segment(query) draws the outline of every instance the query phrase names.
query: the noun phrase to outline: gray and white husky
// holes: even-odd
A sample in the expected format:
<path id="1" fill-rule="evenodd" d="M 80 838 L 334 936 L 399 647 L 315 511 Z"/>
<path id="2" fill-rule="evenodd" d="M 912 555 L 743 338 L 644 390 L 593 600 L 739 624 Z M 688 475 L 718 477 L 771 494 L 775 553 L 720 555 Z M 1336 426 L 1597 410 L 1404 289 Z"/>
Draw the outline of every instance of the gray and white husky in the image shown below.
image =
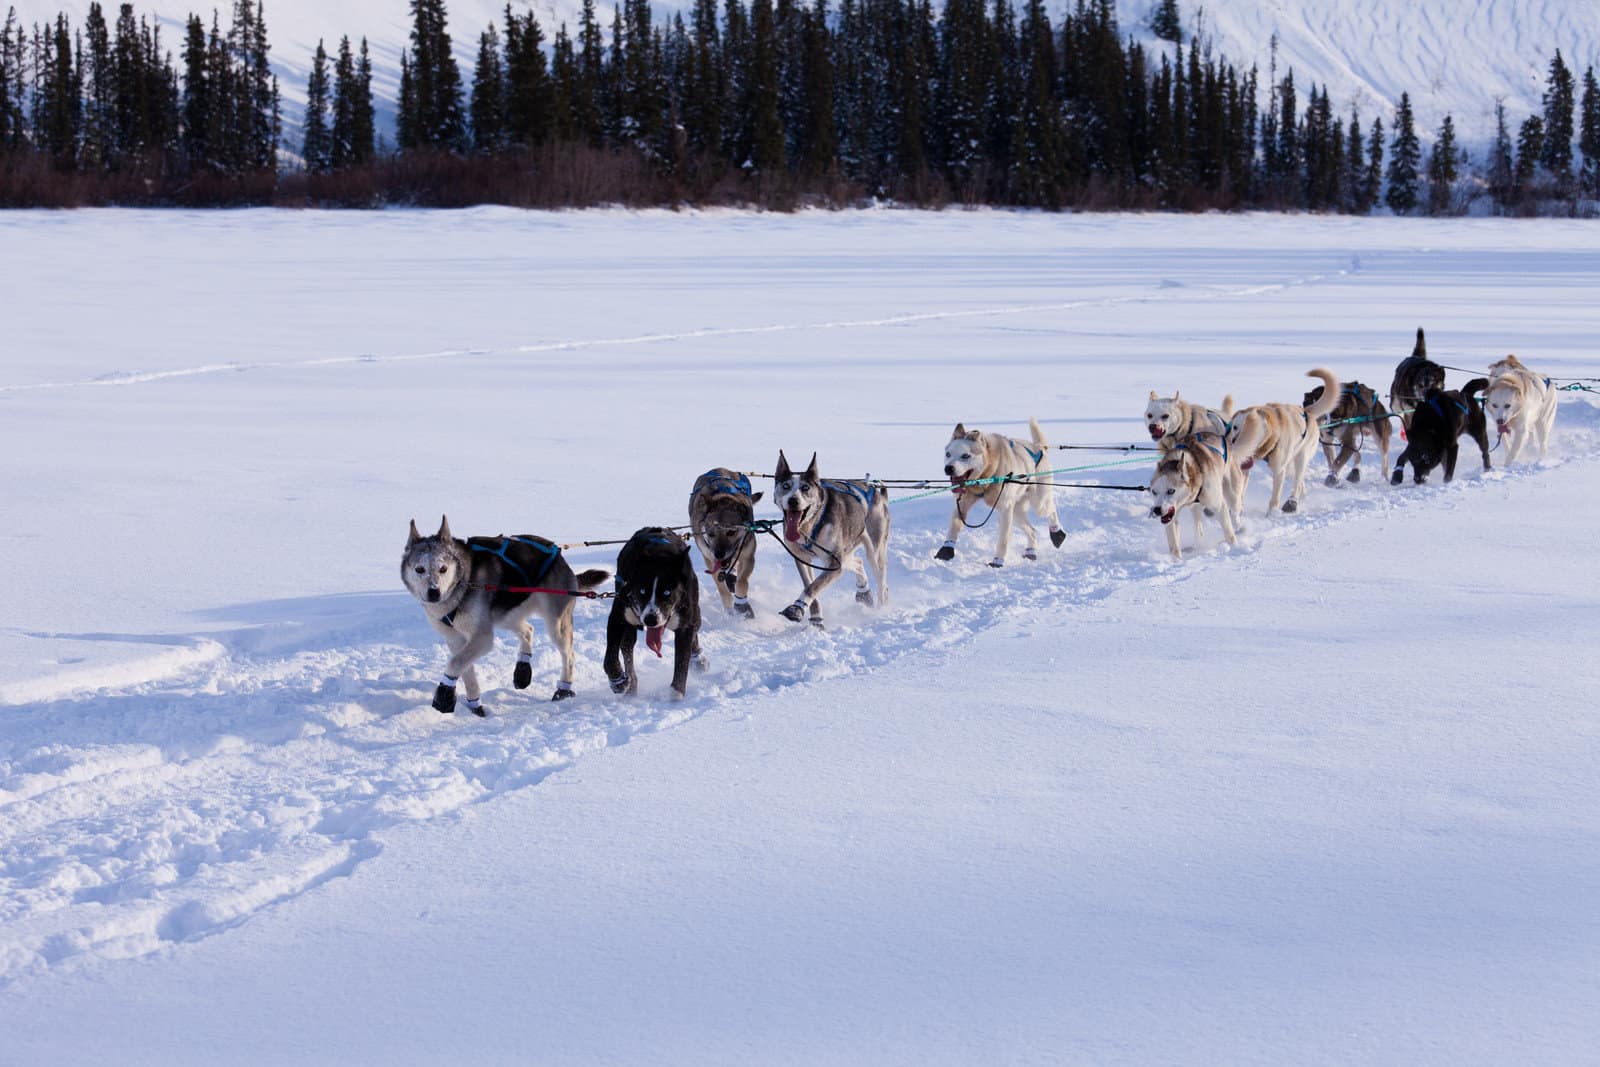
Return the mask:
<path id="1" fill-rule="evenodd" d="M 793 557 L 804 587 L 799 598 L 780 613 L 791 621 L 800 622 L 809 608 L 811 625 L 822 628 L 822 612 L 816 597 L 849 566 L 856 576 L 856 601 L 870 606 L 874 601 L 867 579 L 866 567 L 870 565 L 877 587 L 877 604 L 888 605 L 887 556 L 890 522 L 887 493 L 882 486 L 862 480 L 823 480 L 818 477 L 816 454 L 804 472 L 794 473 L 781 450 L 775 471 L 774 501 L 782 512 L 784 545 Z M 865 557 L 865 563 L 856 553 L 859 548 Z"/>
<path id="2" fill-rule="evenodd" d="M 538 614 L 562 656 L 561 678 L 552 699 L 558 701 L 573 696 L 573 596 L 566 594 L 593 590 L 611 577 L 607 570 L 587 570 L 576 576 L 556 545 L 533 535 L 454 538 L 445 517 L 436 535 L 423 538 L 412 520 L 401 566 L 403 583 L 422 605 L 430 622 L 446 642 L 451 653 L 431 706 L 447 715 L 455 710 L 457 681 L 465 681 L 467 710 L 484 717 L 474 663 L 492 649 L 495 628 L 517 633 L 519 650 L 512 684 L 520 690 L 531 684 L 532 616 Z M 562 592 L 531 592 L 533 588 L 557 590 Z"/>

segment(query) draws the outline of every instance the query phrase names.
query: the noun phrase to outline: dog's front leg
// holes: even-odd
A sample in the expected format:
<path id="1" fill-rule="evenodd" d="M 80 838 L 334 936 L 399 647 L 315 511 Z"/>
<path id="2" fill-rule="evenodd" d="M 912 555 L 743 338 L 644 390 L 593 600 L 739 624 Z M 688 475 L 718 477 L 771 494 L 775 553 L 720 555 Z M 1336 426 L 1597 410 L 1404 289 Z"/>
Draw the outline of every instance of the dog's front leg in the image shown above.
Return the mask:
<path id="1" fill-rule="evenodd" d="M 963 499 L 967 499 L 967 494 L 963 491 L 956 494 L 952 517 L 947 532 L 947 538 L 945 542 L 935 553 L 935 559 L 942 561 L 948 561 L 954 558 L 956 546 L 956 542 L 965 521 L 965 512 L 962 506 Z"/>
<path id="2" fill-rule="evenodd" d="M 1391 479 L 1391 485 L 1400 486 L 1404 479 L 1404 469 L 1407 463 L 1411 462 L 1411 449 L 1409 442 L 1396 459 Z"/>
<path id="3" fill-rule="evenodd" d="M 996 556 L 991 561 L 989 565 L 993 568 L 1000 568 L 1004 566 L 1008 554 L 1012 529 L 1015 519 L 1015 507 L 997 500 L 997 505 L 1001 513 L 999 517 L 998 539 Z M 1003 495 L 1006 485 L 1001 485 L 1001 494 Z"/>
<path id="4" fill-rule="evenodd" d="M 843 570 L 842 565 L 834 569 L 824 571 L 808 584 L 799 600 L 792 607 L 797 608 L 809 602 L 811 625 L 820 629 L 823 624 L 822 612 L 819 600 L 820 593 L 837 580 Z M 792 617 L 794 621 L 799 621 L 799 612 Z"/>
<path id="5" fill-rule="evenodd" d="M 1203 516 L 1204 508 L 1198 501 L 1189 509 L 1193 528 L 1193 548 L 1197 553 L 1202 547 L 1204 538 L 1203 527 Z"/>
<path id="6" fill-rule="evenodd" d="M 697 652 L 697 640 L 696 631 L 691 625 L 674 631 L 674 669 L 671 687 L 678 698 L 686 697 L 687 680 L 691 660 Z"/>
<path id="7" fill-rule="evenodd" d="M 810 565 L 800 558 L 795 558 L 795 565 L 803 584 L 802 594 L 796 601 L 780 612 L 782 616 L 794 622 L 799 622 L 804 620 L 807 608 L 811 606 L 809 599 L 809 592 L 813 583 L 814 571 Z"/>
<path id="8" fill-rule="evenodd" d="M 1175 514 L 1171 521 L 1164 524 L 1170 554 L 1174 560 L 1182 561 L 1181 542 L 1179 524 L 1179 519 Z"/>
<path id="9" fill-rule="evenodd" d="M 456 681 L 465 681 L 468 706 L 475 714 L 482 714 L 478 701 L 480 691 L 475 672 L 471 670 L 474 663 L 491 649 L 493 644 L 493 630 L 484 619 L 484 626 L 474 630 L 452 645 L 452 654 L 447 663 L 444 676 L 436 690 L 433 707 L 442 713 L 452 713 L 455 709 Z M 458 630 L 469 625 L 472 620 L 457 619 Z"/>
<path id="10" fill-rule="evenodd" d="M 633 650 L 637 637 L 637 630 L 626 619 L 619 608 L 614 610 L 608 620 L 607 633 L 607 644 L 603 665 L 610 687 L 614 693 L 632 692 L 637 687 L 633 669 Z"/>
<path id="11" fill-rule="evenodd" d="M 1269 464 L 1272 478 L 1272 488 L 1267 511 L 1269 516 L 1278 510 L 1282 495 L 1282 491 L 1286 473 L 1286 465 L 1274 462 Z"/>

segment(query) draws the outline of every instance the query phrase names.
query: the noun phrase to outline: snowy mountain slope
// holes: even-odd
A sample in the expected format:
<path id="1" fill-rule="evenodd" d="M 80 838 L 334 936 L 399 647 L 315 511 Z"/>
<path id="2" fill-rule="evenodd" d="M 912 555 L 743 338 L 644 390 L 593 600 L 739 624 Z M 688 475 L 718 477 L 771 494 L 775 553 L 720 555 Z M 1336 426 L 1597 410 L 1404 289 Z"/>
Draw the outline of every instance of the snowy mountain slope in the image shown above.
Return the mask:
<path id="1" fill-rule="evenodd" d="M 1298 85 L 1326 84 L 1341 111 L 1357 102 L 1365 115 L 1390 115 L 1402 92 L 1410 92 L 1422 130 L 1429 135 L 1449 112 L 1469 147 L 1492 137 L 1494 99 L 1503 96 L 1514 123 L 1539 108 L 1547 62 L 1557 47 L 1577 72 L 1600 60 L 1600 21 L 1590 0 L 1270 0 L 1212 0 L 1202 5 L 1190 1 L 1179 4 L 1192 31 L 1196 19 L 1215 50 L 1244 67 L 1259 65 L 1265 84 L 1276 34 L 1279 73 L 1294 69 Z M 368 37 L 373 46 L 378 94 L 391 100 L 397 87 L 399 53 L 408 43 L 406 0 L 273 0 L 265 9 L 291 123 L 303 101 L 310 56 L 320 38 L 332 53 L 340 36 Z M 469 77 L 479 32 L 504 18 L 501 0 L 450 0 L 450 26 L 464 74 Z M 185 14 L 210 7 L 171 0 L 147 0 L 136 9 L 156 13 L 169 23 L 168 42 L 175 47 Z M 1119 0 L 1124 31 L 1150 41 L 1146 25 L 1155 0 Z M 568 0 L 542 0 L 532 5 L 550 32 L 563 20 L 574 26 L 581 5 Z M 60 0 L 12 0 L 25 22 L 49 18 L 63 8 Z M 659 0 L 657 10 L 663 14 L 689 5 Z M 76 21 L 85 5 L 74 0 L 66 6 Z M 600 5 L 601 21 L 609 26 L 609 5 Z"/>
<path id="2" fill-rule="evenodd" d="M 407 519 L 448 511 L 457 529 L 603 538 L 679 517 L 695 473 L 819 449 L 825 474 L 932 474 L 953 421 L 1017 432 L 1036 413 L 1056 443 L 1128 442 L 1151 386 L 1240 403 L 1297 398 L 1316 364 L 1382 387 L 1420 322 L 1442 362 L 1478 368 L 1510 348 L 1550 374 L 1594 375 L 1600 257 L 1587 226 L 1552 221 L 1074 216 L 996 213 L 49 212 L 0 214 L 0 288 L 16 298 L 0 348 L 0 478 L 12 619 L 0 625 L 0 1026 L 7 1055 L 29 1062 L 345 1061 L 615 1062 L 1342 1061 L 1380 1053 L 1418 1062 L 1591 1059 L 1596 923 L 1594 579 L 1579 507 L 1600 486 L 1600 407 L 1566 397 L 1550 462 L 1482 473 L 1469 456 L 1455 485 L 1405 486 L 1312 486 L 1302 515 L 1268 517 L 1257 477 L 1242 545 L 1170 563 L 1139 494 L 1060 490 L 1066 545 L 1035 564 L 988 569 L 991 527 L 967 533 L 953 565 L 932 561 L 949 513 L 946 494 L 895 505 L 890 609 L 871 613 L 830 592 L 825 634 L 779 620 L 797 579 L 774 544 L 762 544 L 751 627 L 708 619 L 709 670 L 672 702 L 664 663 L 647 660 L 637 700 L 611 697 L 599 672 L 604 607 L 578 604 L 579 698 L 550 706 L 554 659 L 540 636 L 532 692 L 509 690 L 506 643 L 485 664 L 491 719 L 442 718 L 425 706 L 442 652 L 394 573 Z M 1059 452 L 1077 478 L 1136 483 L 1149 460 Z"/>

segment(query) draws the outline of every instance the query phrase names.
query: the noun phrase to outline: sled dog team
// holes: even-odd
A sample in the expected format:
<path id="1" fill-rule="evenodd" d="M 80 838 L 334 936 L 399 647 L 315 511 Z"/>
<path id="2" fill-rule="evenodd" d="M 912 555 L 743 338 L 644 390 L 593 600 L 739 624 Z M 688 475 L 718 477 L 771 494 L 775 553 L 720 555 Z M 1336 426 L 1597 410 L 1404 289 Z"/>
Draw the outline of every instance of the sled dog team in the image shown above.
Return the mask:
<path id="1" fill-rule="evenodd" d="M 1400 485 L 1408 462 L 1418 484 L 1442 463 L 1446 483 L 1454 477 L 1460 436 L 1470 435 L 1489 470 L 1488 419 L 1509 442 L 1506 463 L 1515 462 L 1530 438 L 1545 459 L 1558 400 L 1551 383 L 1510 355 L 1459 389 L 1445 389 L 1445 368 L 1428 360 L 1421 328 L 1412 355 L 1397 366 L 1386 408 L 1373 389 L 1319 368 L 1308 373 L 1321 382 L 1298 403 L 1268 403 L 1236 410 L 1229 395 L 1218 410 L 1152 391 L 1143 418 L 1159 454 L 1148 486 L 1152 515 L 1164 525 L 1170 553 L 1181 560 L 1179 514 L 1189 510 L 1197 548 L 1202 539 L 1202 516 L 1215 518 L 1230 545 L 1237 542 L 1246 485 L 1255 463 L 1265 462 L 1273 482 L 1267 512 L 1295 513 L 1305 494 L 1308 469 L 1319 444 L 1329 464 L 1326 484 L 1360 481 L 1362 450 L 1370 440 L 1388 468 L 1393 416 L 1401 418 L 1407 444 L 1395 461 L 1390 483 Z M 520 641 L 512 685 L 523 690 L 531 684 L 532 617 L 541 618 L 563 661 L 553 701 L 573 696 L 573 603 L 613 577 L 607 570 L 573 571 L 556 544 L 533 535 L 455 538 L 446 518 L 435 535 L 421 536 L 413 520 L 402 560 L 402 579 L 448 647 L 449 658 L 431 704 L 443 714 L 455 711 L 459 683 L 467 710 L 485 716 L 475 663 L 492 649 L 494 630 L 514 632 Z M 823 626 L 819 596 L 847 569 L 854 575 L 857 602 L 887 606 L 888 493 L 875 481 L 822 479 L 816 456 L 798 473 L 780 450 L 774 475 L 773 501 L 781 514 L 783 547 L 793 559 L 803 588 L 782 616 Z M 618 554 L 603 666 L 613 692 L 634 692 L 638 682 L 633 657 L 640 630 L 650 651 L 661 657 L 666 631 L 673 633 L 673 692 L 685 696 L 690 666 L 701 668 L 699 582 L 686 539 L 670 528 L 647 527 L 632 535 Z M 1064 543 L 1047 459 L 1051 447 L 1036 419 L 1026 440 L 956 426 L 944 448 L 944 467 L 955 501 L 947 538 L 934 557 L 950 561 L 969 516 L 980 505 L 998 519 L 996 554 L 989 566 L 1004 567 L 1017 525 L 1026 539 L 1023 559 L 1037 560 L 1038 537 L 1029 515 L 1046 522 L 1053 546 Z M 726 613 L 753 619 L 748 593 L 755 560 L 757 493 L 745 474 L 718 467 L 696 479 L 688 503 L 689 530 Z"/>

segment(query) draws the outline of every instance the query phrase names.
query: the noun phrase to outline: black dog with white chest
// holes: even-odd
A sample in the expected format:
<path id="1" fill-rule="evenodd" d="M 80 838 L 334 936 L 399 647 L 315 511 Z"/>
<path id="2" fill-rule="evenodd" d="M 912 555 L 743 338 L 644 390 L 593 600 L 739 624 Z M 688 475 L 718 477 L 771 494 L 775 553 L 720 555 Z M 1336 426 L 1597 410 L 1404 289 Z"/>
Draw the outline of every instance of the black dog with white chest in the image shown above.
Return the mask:
<path id="1" fill-rule="evenodd" d="M 1407 446 L 1398 458 L 1391 479 L 1391 484 L 1398 485 L 1403 481 L 1404 466 L 1409 461 L 1413 468 L 1413 481 L 1418 484 L 1426 483 L 1428 474 L 1442 462 L 1445 468 L 1444 482 L 1453 480 L 1459 449 L 1458 438 L 1464 434 L 1470 435 L 1479 447 L 1485 471 L 1491 469 L 1486 417 L 1478 393 L 1487 387 L 1487 379 L 1477 377 L 1458 390 L 1430 389 L 1412 413 L 1407 436 Z"/>
<path id="2" fill-rule="evenodd" d="M 698 582 L 686 540 L 668 528 L 650 527 L 636 531 L 619 553 L 615 583 L 616 595 L 608 621 L 604 668 L 614 693 L 635 692 L 638 684 L 632 657 L 639 630 L 644 629 L 646 647 L 661 657 L 664 632 L 674 632 L 674 665 L 672 689 L 679 698 L 685 695 L 691 657 L 699 670 L 705 667 L 698 636 L 701 623 Z"/>

